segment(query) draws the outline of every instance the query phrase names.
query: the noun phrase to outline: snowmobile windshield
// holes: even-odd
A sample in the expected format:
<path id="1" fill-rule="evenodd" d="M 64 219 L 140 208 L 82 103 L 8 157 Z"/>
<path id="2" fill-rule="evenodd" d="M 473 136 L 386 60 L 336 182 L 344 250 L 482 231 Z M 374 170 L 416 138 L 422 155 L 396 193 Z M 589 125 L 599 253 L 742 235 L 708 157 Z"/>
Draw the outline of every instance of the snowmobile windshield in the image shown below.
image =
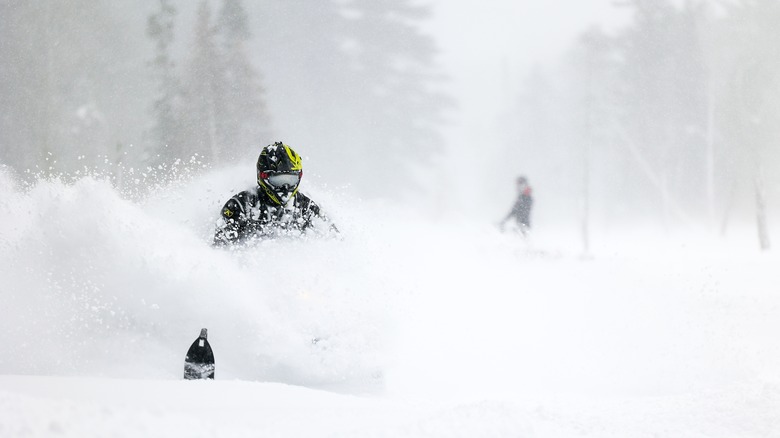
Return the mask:
<path id="1" fill-rule="evenodd" d="M 288 174 L 273 174 L 268 176 L 267 180 L 269 184 L 277 188 L 288 187 L 296 187 L 301 179 L 300 173 Z"/>

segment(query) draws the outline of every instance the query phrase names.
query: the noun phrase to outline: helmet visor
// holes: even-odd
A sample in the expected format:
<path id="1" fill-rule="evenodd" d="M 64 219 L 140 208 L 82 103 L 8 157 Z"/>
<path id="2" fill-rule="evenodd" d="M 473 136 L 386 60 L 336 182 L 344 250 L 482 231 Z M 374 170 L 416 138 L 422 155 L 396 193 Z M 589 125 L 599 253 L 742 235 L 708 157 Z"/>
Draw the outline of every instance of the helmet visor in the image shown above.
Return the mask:
<path id="1" fill-rule="evenodd" d="M 291 187 L 296 187 L 300 181 L 301 177 L 300 173 L 282 173 L 280 174 L 273 174 L 268 176 L 266 180 L 270 185 L 276 188 Z"/>

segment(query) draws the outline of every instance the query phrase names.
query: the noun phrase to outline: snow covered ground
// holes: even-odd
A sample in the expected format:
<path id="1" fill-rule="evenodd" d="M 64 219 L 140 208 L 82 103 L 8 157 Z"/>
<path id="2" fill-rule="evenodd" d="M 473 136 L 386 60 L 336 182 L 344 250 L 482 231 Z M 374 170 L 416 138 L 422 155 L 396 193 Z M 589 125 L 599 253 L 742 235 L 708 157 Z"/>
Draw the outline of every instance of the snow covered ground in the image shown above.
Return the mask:
<path id="1" fill-rule="evenodd" d="M 499 232 L 490 224 L 427 217 L 385 202 L 359 202 L 305 183 L 303 188 L 332 215 L 342 231 L 342 239 L 268 242 L 240 251 L 215 250 L 208 246 L 214 215 L 224 201 L 248 181 L 240 172 L 225 171 L 162 187 L 144 199 L 128 200 L 105 182 L 87 177 L 69 185 L 49 180 L 24 189 L 0 171 L 0 437 L 34 436 L 136 436 L 557 437 L 780 437 L 780 271 L 776 254 L 759 254 L 752 245 L 620 233 L 600 239 L 592 257 L 582 258 L 559 230 L 539 224 L 530 243 Z M 215 382 L 181 381 L 184 352 L 205 326 L 218 364 Z"/>

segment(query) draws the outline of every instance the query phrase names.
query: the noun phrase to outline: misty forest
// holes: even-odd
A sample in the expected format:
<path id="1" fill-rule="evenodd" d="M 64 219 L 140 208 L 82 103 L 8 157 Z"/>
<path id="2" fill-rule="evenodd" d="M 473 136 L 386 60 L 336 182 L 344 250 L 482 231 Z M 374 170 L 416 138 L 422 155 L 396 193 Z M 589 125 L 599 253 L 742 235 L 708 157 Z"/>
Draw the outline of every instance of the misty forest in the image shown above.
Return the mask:
<path id="1" fill-rule="evenodd" d="M 0 436 L 375 437 L 780 437 L 780 366 L 777 232 L 780 227 L 780 0 L 133 0 L 0 0 L 0 401 Z M 212 373 L 199 381 L 185 379 L 196 364 Z M 280 233 L 262 234 L 273 219 Z M 207 336 L 212 351 L 200 357 Z"/>
<path id="2" fill-rule="evenodd" d="M 493 127 L 496 140 L 474 145 L 446 134 L 464 105 L 447 86 L 449 73 L 437 63 L 438 42 L 423 29 L 431 8 L 413 1 L 243 2 L 239 0 L 184 2 L 149 0 L 122 7 L 107 1 L 26 2 L 10 0 L 0 2 L 0 109 L 0 163 L 24 179 L 53 176 L 67 179 L 98 172 L 126 193 L 143 191 L 157 179 L 253 160 L 260 147 L 279 139 L 298 146 L 323 180 L 363 196 L 435 201 L 436 208 L 446 210 L 452 197 L 485 198 L 502 191 L 516 172 L 529 172 L 544 189 L 548 210 L 581 226 L 586 249 L 590 227 L 604 229 L 633 221 L 662 228 L 703 229 L 717 235 L 742 220 L 757 227 L 760 248 L 770 248 L 771 208 L 780 201 L 777 175 L 780 104 L 780 56 L 774 48 L 780 37 L 775 25 L 780 17 L 780 4 L 773 0 L 735 0 L 730 2 L 630 0 L 613 6 L 630 11 L 630 23 L 608 32 L 598 27 L 586 28 L 557 61 L 518 72 Z M 467 169 L 441 169 L 445 156 L 470 156 Z M 505 198 L 493 196 L 493 217 L 500 214 Z"/>
<path id="3" fill-rule="evenodd" d="M 245 159 L 251 164 L 260 148 L 278 138 L 299 146 L 313 161 L 326 157 L 329 167 L 322 172 L 336 181 L 386 180 L 371 187 L 379 191 L 393 190 L 390 180 L 412 170 L 403 157 L 411 153 L 423 160 L 443 151 L 438 129 L 447 100 L 433 89 L 440 78 L 433 66 L 434 42 L 415 28 L 427 11 L 408 2 L 283 2 L 199 1 L 196 9 L 187 2 L 162 1 L 134 3 L 132 7 L 119 7 L 108 1 L 26 2 L 2 1 L 2 139 L 2 162 L 20 173 L 69 174 L 97 169 L 113 176 L 117 185 L 126 186 L 147 169 L 170 169 L 176 166 L 212 167 Z"/>

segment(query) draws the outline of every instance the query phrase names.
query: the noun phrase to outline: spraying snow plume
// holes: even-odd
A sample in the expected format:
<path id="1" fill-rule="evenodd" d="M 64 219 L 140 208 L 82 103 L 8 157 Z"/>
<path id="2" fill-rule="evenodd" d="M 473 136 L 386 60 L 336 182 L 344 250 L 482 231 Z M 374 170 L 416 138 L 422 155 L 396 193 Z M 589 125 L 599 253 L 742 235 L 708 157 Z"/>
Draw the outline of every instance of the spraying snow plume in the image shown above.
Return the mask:
<path id="1" fill-rule="evenodd" d="M 203 326 L 210 329 L 223 376 L 317 385 L 354 379 L 375 378 L 380 374 L 381 338 L 384 321 L 379 313 L 382 297 L 373 294 L 380 279 L 355 268 L 357 242 L 323 241 L 277 241 L 233 251 L 211 249 L 210 236 L 218 208 L 232 188 L 218 175 L 207 175 L 200 180 L 175 182 L 138 202 L 125 199 L 106 181 L 86 176 L 70 185 L 56 180 L 41 180 L 27 189 L 18 188 L 5 173 L 0 211 L 1 275 L 4 280 L 4 310 L 0 330 L 9 336 L 9 354 L 0 360 L 4 373 L 83 374 L 169 378 L 179 376 L 182 348 Z M 212 189 L 192 198 L 193 192 L 206 187 Z"/>

